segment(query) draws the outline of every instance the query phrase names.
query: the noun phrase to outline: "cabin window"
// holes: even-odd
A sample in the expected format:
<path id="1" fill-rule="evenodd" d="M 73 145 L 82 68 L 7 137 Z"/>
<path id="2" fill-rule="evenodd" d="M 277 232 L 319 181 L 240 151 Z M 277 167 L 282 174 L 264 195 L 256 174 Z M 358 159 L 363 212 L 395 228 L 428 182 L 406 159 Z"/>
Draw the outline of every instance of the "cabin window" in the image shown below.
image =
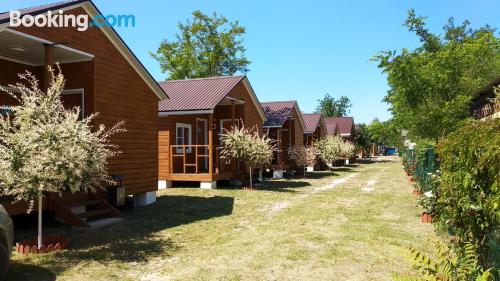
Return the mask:
<path id="1" fill-rule="evenodd" d="M 189 124 L 180 123 L 176 123 L 176 145 L 192 145 L 192 126 Z M 183 153 L 183 147 L 177 147 L 176 151 L 178 152 L 176 153 Z M 191 153 L 192 149 L 191 147 L 187 147 L 186 152 L 187 153 Z"/>
<path id="2" fill-rule="evenodd" d="M 85 116 L 85 100 L 84 89 L 69 89 L 63 91 L 61 96 L 61 100 L 65 108 L 70 109 L 77 107 L 79 107 L 80 111 L 80 117 L 82 120 Z"/>

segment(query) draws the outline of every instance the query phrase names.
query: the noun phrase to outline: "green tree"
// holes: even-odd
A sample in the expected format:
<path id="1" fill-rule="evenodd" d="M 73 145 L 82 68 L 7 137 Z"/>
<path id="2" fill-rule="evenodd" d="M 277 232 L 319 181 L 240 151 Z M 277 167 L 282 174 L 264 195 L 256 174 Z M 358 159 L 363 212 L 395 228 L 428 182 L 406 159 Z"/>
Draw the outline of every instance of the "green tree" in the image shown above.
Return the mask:
<path id="1" fill-rule="evenodd" d="M 318 100 L 319 105 L 317 107 L 316 112 L 321 114 L 326 117 L 339 117 L 346 116 L 346 114 L 350 112 L 350 107 L 352 107 L 352 104 L 349 98 L 345 96 L 341 96 L 338 100 L 328 94 L 326 94 L 322 99 Z"/>
<path id="2" fill-rule="evenodd" d="M 179 32 L 175 35 L 176 39 L 171 41 L 166 39 L 163 41 L 155 54 L 151 53 L 152 57 L 156 59 L 160 64 L 161 70 L 168 73 L 170 79 L 184 79 L 206 77 L 235 75 L 237 72 L 244 73 L 248 71 L 248 66 L 250 62 L 245 56 L 245 49 L 242 37 L 245 33 L 245 28 L 240 26 L 237 21 L 230 23 L 226 17 L 220 16 L 215 13 L 211 16 L 205 14 L 200 11 L 194 11 L 192 21 L 188 20 L 185 24 L 181 23 L 178 24 Z"/>
<path id="3" fill-rule="evenodd" d="M 363 123 L 362 123 L 355 125 L 355 143 L 358 148 L 367 149 L 369 149 L 371 142 L 370 136 L 368 131 L 367 129 L 367 125 Z"/>
<path id="4" fill-rule="evenodd" d="M 371 143 L 376 143 L 381 145 L 392 146 L 399 146 L 402 144 L 402 140 L 401 131 L 392 119 L 387 121 L 382 122 L 375 118 L 371 123 L 366 126 L 366 129 L 370 144 Z"/>
<path id="5" fill-rule="evenodd" d="M 425 18 L 416 15 L 414 11 L 410 10 L 405 24 L 409 30 L 417 35 L 422 43 L 419 47 L 413 50 L 403 49 L 399 52 L 393 51 L 380 52 L 374 59 L 386 75 L 390 89 L 384 99 L 389 105 L 395 121 L 400 127 L 408 130 L 410 138 L 417 140 L 423 138 L 438 140 L 460 126 L 469 115 L 468 108 L 474 92 L 495 78 L 500 72 L 500 39 L 495 36 L 495 30 L 487 26 L 477 29 L 470 29 L 468 20 L 456 27 L 452 17 L 444 27 L 444 36 L 439 36 L 431 33 L 426 27 Z"/>

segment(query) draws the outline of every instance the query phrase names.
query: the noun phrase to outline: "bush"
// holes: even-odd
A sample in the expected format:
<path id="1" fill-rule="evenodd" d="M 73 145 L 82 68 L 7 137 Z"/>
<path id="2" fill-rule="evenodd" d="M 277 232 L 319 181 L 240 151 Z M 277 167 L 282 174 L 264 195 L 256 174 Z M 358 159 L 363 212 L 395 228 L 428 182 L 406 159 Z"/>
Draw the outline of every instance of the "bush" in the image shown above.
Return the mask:
<path id="1" fill-rule="evenodd" d="M 438 145 L 438 154 L 441 160 L 440 167 L 441 175 L 438 202 L 441 206 L 442 212 L 438 215 L 438 219 L 454 232 L 460 241 L 469 242 L 476 246 L 481 263 L 485 267 L 491 266 L 496 263 L 488 258 L 488 254 L 496 236 L 498 236 L 500 217 L 500 119 L 485 121 L 476 121 L 465 126 L 452 133 Z"/>
<path id="2" fill-rule="evenodd" d="M 355 146 L 351 143 L 345 141 L 339 136 L 329 136 L 317 142 L 316 145 L 317 152 L 321 160 L 322 160 L 327 164 L 331 164 L 335 161 L 342 159 L 350 158 L 354 156 Z"/>
<path id="3" fill-rule="evenodd" d="M 253 188 L 252 177 L 252 168 L 263 166 L 270 163 L 273 156 L 273 152 L 276 148 L 274 143 L 267 135 L 261 136 L 258 133 L 256 129 L 250 130 L 242 126 L 241 128 L 232 128 L 231 130 L 227 131 L 221 135 L 222 141 L 222 146 L 220 152 L 222 158 L 229 162 L 233 160 L 239 160 L 243 162 L 247 165 L 249 170 L 250 188 Z"/>
<path id="4" fill-rule="evenodd" d="M 492 268 L 486 270 L 478 264 L 478 258 L 475 252 L 474 245 L 466 243 L 462 249 L 450 247 L 444 243 L 438 240 L 434 240 L 435 253 L 431 255 L 422 252 L 413 247 L 409 248 L 409 258 L 415 267 L 420 273 L 419 277 L 396 275 L 392 279 L 396 281 L 435 281 L 439 280 L 456 281 L 491 281 L 495 280 L 493 274 L 496 269 Z"/>

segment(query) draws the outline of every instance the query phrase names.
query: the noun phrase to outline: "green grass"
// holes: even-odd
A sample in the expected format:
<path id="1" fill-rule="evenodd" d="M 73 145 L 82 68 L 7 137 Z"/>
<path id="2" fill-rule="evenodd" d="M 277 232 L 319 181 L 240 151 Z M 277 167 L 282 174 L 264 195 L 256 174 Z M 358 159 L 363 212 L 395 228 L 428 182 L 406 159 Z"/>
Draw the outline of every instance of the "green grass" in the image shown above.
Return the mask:
<path id="1" fill-rule="evenodd" d="M 10 280 L 168 280 L 389 280 L 393 272 L 406 273 L 412 270 L 405 258 L 405 249 L 411 245 L 427 247 L 426 238 L 433 233 L 431 225 L 419 223 L 419 210 L 416 206 L 417 199 L 411 195 L 412 188 L 404 175 L 399 161 L 356 165 L 327 172 L 316 172 L 308 178 L 302 179 L 268 181 L 261 190 L 208 190 L 177 188 L 161 191 L 156 204 L 127 213 L 127 219 L 122 223 L 83 233 L 72 233 L 71 238 L 74 246 L 71 250 L 39 256 L 14 255 L 9 276 Z M 349 176 L 348 180 L 330 189 L 321 189 L 331 182 Z M 370 180 L 375 181 L 372 193 L 361 190 Z"/>

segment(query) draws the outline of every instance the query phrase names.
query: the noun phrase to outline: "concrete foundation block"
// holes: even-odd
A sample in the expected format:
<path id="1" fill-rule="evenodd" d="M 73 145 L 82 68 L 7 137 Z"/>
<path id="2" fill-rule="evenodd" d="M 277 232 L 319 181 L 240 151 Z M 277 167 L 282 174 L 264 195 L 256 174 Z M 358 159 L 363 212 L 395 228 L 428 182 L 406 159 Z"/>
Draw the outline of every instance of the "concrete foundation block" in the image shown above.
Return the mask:
<path id="1" fill-rule="evenodd" d="M 217 182 L 215 181 L 210 181 L 206 182 L 200 182 L 200 188 L 203 189 L 216 189 L 217 187 Z"/>
<path id="2" fill-rule="evenodd" d="M 138 207 L 144 206 L 152 204 L 156 202 L 156 192 L 152 191 L 150 192 L 148 192 L 134 195 L 136 203 Z"/>
<path id="3" fill-rule="evenodd" d="M 282 170 L 274 170 L 273 173 L 273 178 L 276 179 L 282 179 L 283 177 L 283 175 L 284 171 Z"/>
<path id="4" fill-rule="evenodd" d="M 306 167 L 306 172 L 314 172 L 314 166 L 309 166 L 311 167 Z"/>
<path id="5" fill-rule="evenodd" d="M 172 188 L 172 181 L 160 180 L 158 182 L 158 189 L 161 189 Z"/>

